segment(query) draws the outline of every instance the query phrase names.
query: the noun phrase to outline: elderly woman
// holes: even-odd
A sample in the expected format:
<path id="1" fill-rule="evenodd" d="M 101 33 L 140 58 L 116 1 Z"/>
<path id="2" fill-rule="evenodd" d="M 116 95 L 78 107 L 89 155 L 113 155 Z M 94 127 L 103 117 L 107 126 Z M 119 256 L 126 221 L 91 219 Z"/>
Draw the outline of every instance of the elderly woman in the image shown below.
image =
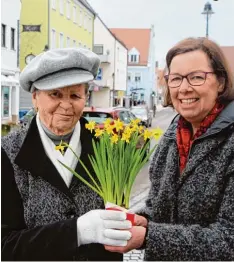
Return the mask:
<path id="1" fill-rule="evenodd" d="M 234 100 L 233 74 L 231 75 L 227 62 L 219 46 L 207 38 L 189 38 L 180 42 L 169 51 L 166 58 L 168 73 L 165 77 L 167 85 L 165 102 L 167 106 L 171 106 L 179 113 L 174 119 L 158 145 L 151 164 L 150 171 L 151 187 L 143 214 L 147 219 L 141 216 L 137 216 L 137 225 L 131 229 L 132 237 L 127 246 L 122 248 L 106 247 L 110 251 L 125 252 L 134 248 L 145 248 L 145 260 L 234 260 Z"/>
<path id="2" fill-rule="evenodd" d="M 21 88 L 32 93 L 33 103 L 37 113 L 28 126 L 8 135 L 2 139 L 2 260 L 87 260 L 122 260 L 122 255 L 104 250 L 104 244 L 110 245 L 125 246 L 132 233 L 128 231 L 115 229 L 127 229 L 131 227 L 131 223 L 127 221 L 125 212 L 100 210 L 105 207 L 100 197 L 59 164 L 58 159 L 73 168 L 82 176 L 87 176 L 81 165 L 69 149 L 65 153 L 54 150 L 61 140 L 70 144 L 85 165 L 89 165 L 88 155 L 93 154 L 91 133 L 84 128 L 86 121 L 81 115 L 86 102 L 88 89 L 87 83 L 95 78 L 100 63 L 98 56 L 88 50 L 70 48 L 52 50 L 39 55 L 25 68 L 20 77 Z"/>

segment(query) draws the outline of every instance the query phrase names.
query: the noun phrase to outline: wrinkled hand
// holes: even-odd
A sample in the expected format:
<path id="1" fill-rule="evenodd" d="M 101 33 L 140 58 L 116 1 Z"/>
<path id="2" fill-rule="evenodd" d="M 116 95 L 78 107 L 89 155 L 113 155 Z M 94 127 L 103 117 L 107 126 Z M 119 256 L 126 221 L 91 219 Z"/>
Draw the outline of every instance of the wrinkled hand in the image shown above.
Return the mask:
<path id="1" fill-rule="evenodd" d="M 131 228 L 132 226 L 130 221 L 126 220 L 126 214 L 125 212 L 109 210 L 92 210 L 83 215 L 77 219 L 78 246 L 86 244 L 94 243 L 98 243 L 106 245 L 117 246 L 126 246 L 128 241 L 131 237 L 130 231 L 126 230 Z M 118 230 L 120 229 L 126 229 L 124 230 Z"/>
<path id="2" fill-rule="evenodd" d="M 141 226 L 135 226 L 129 231 L 132 233 L 132 237 L 131 238 L 128 242 L 126 246 L 121 247 L 105 245 L 105 249 L 111 252 L 125 253 L 137 248 L 139 248 L 143 245 L 145 237 L 146 232 L 146 228 Z"/>

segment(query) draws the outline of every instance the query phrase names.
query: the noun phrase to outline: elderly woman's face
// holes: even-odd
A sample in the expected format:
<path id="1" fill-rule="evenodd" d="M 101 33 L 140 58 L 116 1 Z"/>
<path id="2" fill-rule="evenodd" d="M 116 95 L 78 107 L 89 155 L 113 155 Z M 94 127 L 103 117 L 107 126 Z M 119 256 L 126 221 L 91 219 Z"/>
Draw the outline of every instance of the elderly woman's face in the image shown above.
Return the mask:
<path id="1" fill-rule="evenodd" d="M 33 93 L 33 104 L 38 110 L 40 117 L 40 119 L 45 126 L 56 135 L 63 135 L 71 132 L 74 127 L 80 118 L 82 114 L 86 101 L 85 83 L 84 84 L 76 85 L 48 91 L 41 91 L 39 90 Z"/>
<path id="2" fill-rule="evenodd" d="M 217 101 L 218 93 L 223 90 L 223 84 L 219 83 L 219 82 L 215 74 L 210 73 L 206 75 L 206 80 L 203 84 L 198 86 L 194 86 L 188 83 L 187 79 L 184 78 L 180 86 L 178 87 L 169 87 L 170 94 L 173 105 L 177 112 L 181 115 L 194 126 L 199 126 L 200 122 L 205 118 L 212 109 Z M 197 50 L 194 51 L 178 55 L 173 58 L 170 67 L 170 74 L 178 74 L 182 76 L 188 75 L 189 73 L 198 71 L 207 72 L 214 72 L 210 65 L 209 60 L 206 54 L 203 51 Z M 198 73 L 193 75 L 191 75 L 190 82 L 199 80 L 200 82 L 201 77 Z M 177 81 L 177 78 L 172 78 L 172 81 Z"/>

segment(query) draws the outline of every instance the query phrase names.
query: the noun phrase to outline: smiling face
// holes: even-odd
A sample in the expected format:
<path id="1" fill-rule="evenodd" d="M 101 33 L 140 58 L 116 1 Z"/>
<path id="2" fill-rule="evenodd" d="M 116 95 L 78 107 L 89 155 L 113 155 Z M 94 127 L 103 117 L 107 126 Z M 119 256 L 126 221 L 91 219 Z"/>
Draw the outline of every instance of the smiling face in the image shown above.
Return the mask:
<path id="1" fill-rule="evenodd" d="M 45 126 L 52 132 L 57 135 L 63 135 L 67 134 L 72 131 L 82 114 L 86 101 L 86 88 L 85 84 L 79 84 L 81 85 L 76 85 L 59 89 L 44 91 L 38 90 L 33 93 L 33 103 L 35 108 L 38 108 L 40 119 Z"/>
<path id="2" fill-rule="evenodd" d="M 212 109 L 217 101 L 218 93 L 223 90 L 223 84 L 219 83 L 219 82 L 215 74 L 207 74 L 205 83 L 199 86 L 193 86 L 188 83 L 187 79 L 184 78 L 180 86 L 175 88 L 169 88 L 170 95 L 172 103 L 176 111 L 188 121 L 192 124 L 193 128 L 197 128 L 201 122 L 208 114 Z M 189 52 L 175 56 L 172 60 L 170 66 L 170 74 L 178 74 L 184 76 L 192 72 L 200 71 L 207 72 L 212 72 L 213 70 L 210 65 L 209 60 L 207 56 L 204 52 L 200 50 Z"/>

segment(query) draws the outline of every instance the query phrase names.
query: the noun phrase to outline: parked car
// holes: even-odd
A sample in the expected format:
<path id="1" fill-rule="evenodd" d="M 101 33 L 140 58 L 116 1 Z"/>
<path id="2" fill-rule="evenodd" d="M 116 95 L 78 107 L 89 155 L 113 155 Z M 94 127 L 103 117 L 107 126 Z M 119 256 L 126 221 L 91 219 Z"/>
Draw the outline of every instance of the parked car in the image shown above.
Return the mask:
<path id="1" fill-rule="evenodd" d="M 133 120 L 137 119 L 137 117 L 132 113 L 130 109 L 125 108 L 121 107 L 104 108 L 86 107 L 83 112 L 83 117 L 87 119 L 89 121 L 95 121 L 99 128 L 102 129 L 104 128 L 104 123 L 107 118 L 114 120 L 112 121 L 119 119 L 127 125 L 128 124 Z M 140 141 L 139 145 L 143 146 L 144 142 L 143 137 Z M 146 151 L 147 155 L 150 149 L 150 143 Z M 141 125 L 145 124 L 140 122 L 139 124 Z"/>
<path id="2" fill-rule="evenodd" d="M 19 119 L 20 124 L 25 124 L 29 123 L 36 114 L 36 112 L 34 108 L 31 109 Z"/>
<path id="3" fill-rule="evenodd" d="M 104 108 L 86 107 L 85 106 L 83 113 L 83 117 L 84 117 L 89 121 L 95 121 L 99 126 L 99 128 L 103 128 L 105 120 L 109 118 L 115 120 L 119 119 L 126 124 L 128 124 L 133 120 L 137 118 L 129 109 L 121 107 Z"/>
<path id="4" fill-rule="evenodd" d="M 140 106 L 135 106 L 131 108 L 131 112 L 138 118 L 141 119 L 142 124 L 146 126 L 147 127 L 151 127 L 152 125 L 152 116 L 153 118 L 152 114 L 148 108 L 149 107 L 144 106 L 140 105 L 142 106 L 138 105 Z"/>

